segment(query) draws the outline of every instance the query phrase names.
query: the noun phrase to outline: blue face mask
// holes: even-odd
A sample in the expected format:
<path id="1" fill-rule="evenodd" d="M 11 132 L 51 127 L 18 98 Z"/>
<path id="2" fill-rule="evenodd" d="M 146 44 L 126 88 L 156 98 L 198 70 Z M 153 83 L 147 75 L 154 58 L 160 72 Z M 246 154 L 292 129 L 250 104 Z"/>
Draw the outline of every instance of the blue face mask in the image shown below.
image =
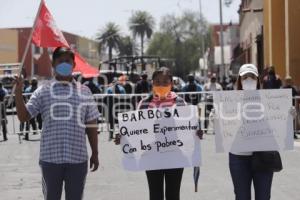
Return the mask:
<path id="1" fill-rule="evenodd" d="M 63 76 L 71 76 L 73 70 L 73 66 L 71 64 L 64 62 L 59 64 L 55 67 L 55 71 L 58 75 Z"/>

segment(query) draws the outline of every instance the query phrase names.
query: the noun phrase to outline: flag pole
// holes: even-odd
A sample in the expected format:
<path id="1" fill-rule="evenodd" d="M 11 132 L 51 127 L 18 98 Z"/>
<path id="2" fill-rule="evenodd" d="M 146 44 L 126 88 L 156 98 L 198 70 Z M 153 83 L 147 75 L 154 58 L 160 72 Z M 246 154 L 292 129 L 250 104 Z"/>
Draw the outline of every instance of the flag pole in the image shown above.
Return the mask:
<path id="1" fill-rule="evenodd" d="M 38 19 L 38 17 L 40 13 L 44 0 L 41 0 L 40 3 L 37 14 L 36 15 L 34 23 L 31 31 L 26 45 L 25 50 L 23 54 L 20 66 L 19 77 L 22 75 L 23 67 L 24 69 L 24 64 L 29 48 L 31 45 L 33 33 L 35 29 Z M 10 106 L 13 100 L 13 96 L 15 92 L 16 86 L 15 84 L 12 89 L 12 91 L 8 101 L 8 106 Z"/>

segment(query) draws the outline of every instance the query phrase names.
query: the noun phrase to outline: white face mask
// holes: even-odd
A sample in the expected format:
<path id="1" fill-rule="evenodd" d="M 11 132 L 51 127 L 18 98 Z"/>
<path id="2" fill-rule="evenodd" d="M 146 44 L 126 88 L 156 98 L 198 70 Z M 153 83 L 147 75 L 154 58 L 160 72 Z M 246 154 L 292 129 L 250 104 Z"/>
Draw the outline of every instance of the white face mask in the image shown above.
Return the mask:
<path id="1" fill-rule="evenodd" d="M 257 88 L 257 80 L 253 80 L 252 78 L 248 77 L 247 79 L 243 80 L 242 81 L 242 86 L 243 90 L 256 90 Z"/>

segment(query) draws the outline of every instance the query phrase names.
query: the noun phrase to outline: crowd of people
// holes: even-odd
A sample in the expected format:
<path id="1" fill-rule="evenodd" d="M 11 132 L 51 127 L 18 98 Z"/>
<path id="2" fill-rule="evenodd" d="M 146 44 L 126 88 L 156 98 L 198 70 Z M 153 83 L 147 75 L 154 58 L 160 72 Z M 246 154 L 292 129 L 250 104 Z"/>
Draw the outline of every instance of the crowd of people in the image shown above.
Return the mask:
<path id="1" fill-rule="evenodd" d="M 211 94 L 200 95 L 202 91 L 243 90 L 257 90 L 262 88 L 269 89 L 292 88 L 294 97 L 297 94 L 297 90 L 293 87 L 291 77 L 286 77 L 284 85 L 276 73 L 274 67 L 270 67 L 267 74 L 260 80 L 256 66 L 248 64 L 242 66 L 236 79 L 232 79 L 228 84 L 218 83 L 216 75 L 212 74 L 207 83 L 198 82 L 192 74 L 188 75 L 186 85 L 182 86 L 176 79 L 174 80 L 170 70 L 164 66 L 153 73 L 151 81 L 149 81 L 147 74 L 141 74 L 141 80 L 133 85 L 126 76 L 122 76 L 112 82 L 105 90 L 90 79 L 83 79 L 82 84 L 72 78 L 72 70 L 75 66 L 74 59 L 74 53 L 69 48 L 59 47 L 54 51 L 52 64 L 55 75 L 50 82 L 39 87 L 36 79 L 29 81 L 23 81 L 22 77 L 16 77 L 15 81 L 16 85 L 15 100 L 18 118 L 21 122 L 20 131 L 26 130 L 24 139 L 29 140 L 28 130 L 31 125 L 33 130 L 42 129 L 39 161 L 43 178 L 43 192 L 46 199 L 57 200 L 61 199 L 63 182 L 65 186 L 66 199 L 79 200 L 83 199 L 83 194 L 88 165 L 96 172 L 99 166 L 98 151 L 98 135 L 97 131 L 100 114 L 95 100 L 92 94 L 102 93 L 111 94 L 150 94 L 145 98 L 141 98 L 136 104 L 138 110 L 151 108 L 179 106 L 190 104 L 196 105 L 201 101 L 210 102 L 214 101 Z M 274 170 L 270 168 L 266 171 L 261 171 L 254 169 L 251 161 L 255 152 L 230 152 L 228 156 L 229 162 L 229 169 L 231 174 L 236 200 L 251 200 L 251 183 L 254 182 L 255 199 L 266 200 L 271 199 L 271 189 Z M 150 200 L 179 200 L 182 177 L 185 168 L 171 169 L 147 170 L 146 175 L 148 181 Z M 5 112 L 1 105 L 1 120 L 4 140 L 7 140 Z M 0 100 L 2 104 L 7 93 L 0 83 Z M 110 111 L 111 124 L 110 139 L 113 139 L 112 126 L 117 122 Z M 88 159 L 86 135 L 93 154 Z M 197 139 L 203 139 L 203 132 L 201 128 L 196 131 Z M 195 92 L 182 98 L 177 93 L 179 92 Z M 207 116 L 213 108 L 212 104 L 206 106 Z M 121 137 L 117 135 L 114 142 L 119 145 Z M 29 99 L 23 93 L 32 93 Z M 116 99 L 108 98 L 114 104 Z M 80 110 L 74 108 L 80 104 Z M 126 111 L 129 107 L 123 107 Z"/>
<path id="2" fill-rule="evenodd" d="M 180 92 L 209 92 L 206 94 L 194 94 L 184 95 L 185 101 L 193 105 L 196 105 L 200 102 L 205 102 L 205 121 L 204 123 L 206 131 L 209 125 L 209 116 L 213 107 L 213 96 L 210 92 L 226 90 L 237 90 L 237 80 L 236 76 L 231 76 L 227 79 L 223 79 L 222 83 L 219 81 L 215 73 L 208 76 L 208 81 L 199 81 L 193 74 L 189 74 L 186 78 L 187 82 L 183 86 L 178 79 L 173 78 L 172 83 L 172 91 L 177 93 Z M 92 94 L 148 94 L 152 92 L 152 83 L 147 74 L 148 73 L 143 72 L 139 81 L 134 84 L 129 79 L 128 75 L 122 75 L 119 77 L 115 77 L 111 83 L 104 86 L 100 84 L 93 78 L 83 78 L 79 81 L 91 90 Z M 283 82 L 277 73 L 276 75 L 275 68 L 272 66 L 265 70 L 265 72 L 260 80 L 261 85 L 261 89 L 274 89 L 287 88 L 292 89 L 292 93 L 293 97 L 299 96 L 299 92 L 293 84 L 292 77 L 287 76 Z M 20 123 L 19 134 L 24 137 L 23 140 L 29 140 L 29 133 L 38 134 L 42 129 L 42 121 L 40 113 L 37 117 L 30 120 L 28 122 Z M 117 124 L 116 113 L 113 112 L 113 105 L 121 101 L 113 97 L 109 97 L 102 102 L 107 103 L 109 112 L 107 113 L 109 125 L 109 138 L 111 141 L 114 137 L 115 124 Z M 7 100 L 8 93 L 7 91 L 0 82 L 0 87 L 1 119 L 3 140 L 7 141 L 7 129 L 6 104 L 5 97 Z M 38 88 L 38 80 L 33 77 L 30 81 L 25 79 L 23 91 L 25 101 L 27 101 L 32 93 Z M 128 104 L 133 104 L 133 106 L 127 108 L 135 108 L 135 105 L 143 98 L 138 95 L 136 99 L 126 100 Z M 298 138 L 295 131 L 294 138 Z M 98 109 L 101 113 L 101 108 L 99 105 Z M 295 106 L 296 99 L 292 104 Z"/>

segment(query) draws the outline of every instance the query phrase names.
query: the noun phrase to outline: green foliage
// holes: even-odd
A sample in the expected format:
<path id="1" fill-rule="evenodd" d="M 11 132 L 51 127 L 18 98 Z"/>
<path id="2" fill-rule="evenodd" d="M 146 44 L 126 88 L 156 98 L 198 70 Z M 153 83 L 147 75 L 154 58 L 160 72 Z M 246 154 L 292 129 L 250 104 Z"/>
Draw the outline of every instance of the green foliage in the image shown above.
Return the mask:
<path id="1" fill-rule="evenodd" d="M 138 11 L 134 13 L 129 20 L 129 28 L 132 32 L 134 37 L 135 37 L 139 36 L 141 40 L 141 54 L 143 57 L 144 49 L 144 42 L 145 36 L 149 39 L 150 39 L 153 33 L 153 30 L 155 25 L 155 21 L 151 14 L 145 11 Z"/>
<path id="2" fill-rule="evenodd" d="M 108 49 L 109 53 L 109 58 L 111 61 L 112 57 L 112 53 L 113 49 L 117 51 L 118 51 L 120 46 L 121 40 L 120 31 L 119 26 L 114 23 L 110 22 L 111 23 L 106 24 L 105 28 L 102 30 L 100 32 L 97 36 L 97 40 L 99 41 L 99 50 L 101 51 L 103 47 Z"/>
<path id="3" fill-rule="evenodd" d="M 122 56 L 129 56 L 137 54 L 138 49 L 137 48 L 135 44 L 134 43 L 134 42 L 130 36 L 124 36 L 126 37 L 121 37 L 121 39 L 119 47 L 119 55 Z"/>
<path id="4" fill-rule="evenodd" d="M 160 31 L 154 34 L 149 44 L 148 48 L 147 53 L 153 55 L 157 55 L 163 58 L 170 58 L 175 60 L 174 63 L 173 69 L 174 74 L 181 77 L 189 73 L 189 72 L 197 70 L 199 66 L 199 58 L 202 57 L 202 35 L 206 36 L 205 37 L 205 47 L 209 46 L 210 40 L 208 27 L 208 23 L 204 20 L 200 20 L 199 14 L 195 12 L 189 11 L 185 11 L 182 16 L 168 15 L 164 16 L 161 21 L 160 27 Z"/>
<path id="5" fill-rule="evenodd" d="M 166 58 L 172 58 L 175 52 L 175 42 L 174 38 L 170 35 L 166 33 L 165 33 L 158 32 L 153 35 L 153 38 L 150 43 L 148 47 L 147 53 L 150 55 L 159 55 Z"/>

